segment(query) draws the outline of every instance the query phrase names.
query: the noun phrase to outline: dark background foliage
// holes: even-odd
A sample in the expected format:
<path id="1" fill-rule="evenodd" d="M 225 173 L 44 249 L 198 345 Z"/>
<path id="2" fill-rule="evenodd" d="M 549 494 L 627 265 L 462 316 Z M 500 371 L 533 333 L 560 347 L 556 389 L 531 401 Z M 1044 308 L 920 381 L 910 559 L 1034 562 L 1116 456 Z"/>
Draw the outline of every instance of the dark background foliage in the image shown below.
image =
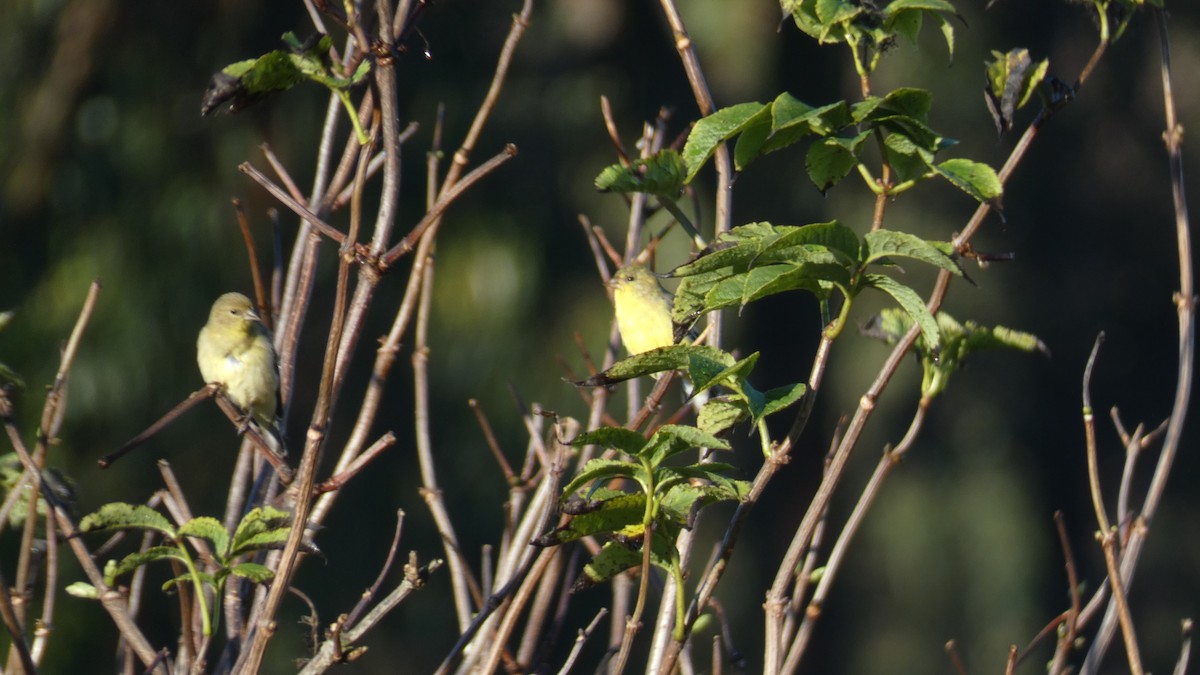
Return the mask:
<path id="1" fill-rule="evenodd" d="M 1171 297 L 1177 285 L 1155 30 L 1140 16 L 1070 107 L 1050 123 L 1006 190 L 1004 221 L 992 216 L 975 247 L 1016 254 L 1015 261 L 970 271 L 977 285 L 955 284 L 946 308 L 956 316 L 1035 332 L 1054 355 L 985 354 L 972 361 L 935 408 L 922 438 L 877 502 L 821 623 L 807 672 L 945 672 L 944 641 L 956 637 L 972 669 L 999 669 L 1009 644 L 1022 645 L 1069 602 L 1051 514 L 1064 509 L 1078 564 L 1093 588 L 1103 573 L 1087 493 L 1080 411 L 1081 368 L 1098 330 L 1109 334 L 1094 383 L 1106 485 L 1113 490 L 1123 458 L 1105 413 L 1117 404 L 1127 425 L 1157 425 L 1168 411 L 1174 384 L 1177 327 Z M 18 414 L 31 430 L 89 280 L 102 279 L 104 291 L 73 374 L 67 421 L 51 460 L 78 481 L 82 513 L 110 500 L 141 501 L 160 485 L 153 460 L 166 457 L 180 472 L 196 513 L 218 513 L 237 441 L 211 405 L 192 413 L 108 472 L 93 461 L 137 433 L 200 384 L 193 358 L 195 336 L 215 295 L 252 288 L 230 197 L 244 200 L 262 251 L 270 250 L 269 197 L 235 169 L 243 160 L 265 166 L 257 146 L 268 142 L 302 186 L 309 184 L 326 95 L 305 85 L 236 116 L 199 117 L 199 98 L 212 71 L 275 48 L 284 30 L 311 31 L 302 6 L 275 2 L 158 3 L 103 0 L 17 0 L 0 9 L 0 306 L 19 313 L 0 337 L 0 358 L 30 382 Z M 515 142 L 520 156 L 452 207 L 441 237 L 431 359 L 440 477 L 471 561 L 498 528 L 505 487 L 465 404 L 478 398 L 512 459 L 525 448 L 517 406 L 535 402 L 569 416 L 585 411 L 555 357 L 583 370 L 570 335 L 579 330 L 593 354 L 601 351 L 611 315 L 576 218 L 583 213 L 618 237 L 626 217 L 620 198 L 595 193 L 592 178 L 615 159 L 599 114 L 599 96 L 609 96 L 626 144 L 664 107 L 677 134 L 698 114 L 656 4 L 614 0 L 564 0 L 539 4 L 476 160 Z M 874 80 L 875 92 L 909 84 L 933 91 L 932 127 L 961 142 L 950 154 L 1000 165 L 1014 139 L 998 140 L 980 93 L 988 50 L 1025 46 L 1071 82 L 1094 47 L 1095 27 L 1077 5 L 1008 0 L 985 12 L 977 0 L 964 0 L 953 65 L 931 26 L 918 46 L 898 45 Z M 402 441 L 348 491 L 318 539 L 326 557 L 306 562 L 296 583 L 312 593 L 326 623 L 352 605 L 383 559 L 397 508 L 408 512 L 402 546 L 426 559 L 442 554 L 416 487 L 409 371 L 399 367 L 388 389 L 386 424 Z M 770 98 L 785 90 L 814 105 L 858 96 L 858 84 L 844 50 L 817 47 L 780 16 L 771 0 L 695 1 L 681 6 L 719 106 Z M 424 211 L 423 165 L 439 103 L 444 103 L 447 150 L 461 138 L 490 80 L 495 57 L 518 2 L 445 2 L 428 9 L 416 47 L 400 64 L 400 115 L 422 126 L 406 147 L 401 233 Z M 764 586 L 812 492 L 835 420 L 853 408 L 887 351 L 878 344 L 852 334 L 839 342 L 816 417 L 792 461 L 761 503 L 719 594 L 735 621 L 737 645 L 756 669 Z M 1171 486 L 1135 585 L 1133 605 L 1149 667 L 1165 672 L 1178 648 L 1178 619 L 1200 611 L 1196 434 L 1187 432 Z M 807 180 L 800 152 L 783 152 L 752 165 L 735 185 L 734 222 L 806 223 L 834 218 L 865 231 L 873 199 L 850 179 L 823 197 Z M 761 352 L 761 389 L 805 379 L 820 323 L 808 298 L 784 296 L 729 316 L 728 347 Z M 347 672 L 430 671 L 457 635 L 444 577 L 415 597 L 366 640 L 371 652 Z M 47 672 L 76 672 L 109 651 L 115 634 L 99 607 L 66 597 L 59 609 Z M 915 405 L 919 370 L 909 363 L 887 392 L 832 515 L 843 518 L 883 444 L 898 441 Z M 889 207 L 887 226 L 942 240 L 965 223 L 974 203 L 950 186 L 933 185 L 905 195 Z M 1189 3 L 1169 1 L 1181 124 L 1200 129 L 1200 13 Z M 311 409 L 329 302 L 319 290 L 302 349 L 291 434 L 300 434 Z M 285 624 L 271 655 L 271 672 L 286 672 L 303 650 L 303 629 Z M 171 639 L 170 602 L 154 602 L 144 616 L 152 641 Z M 367 338 L 347 392 L 362 391 L 373 341 Z M 687 251 L 673 238 L 660 254 L 660 268 L 682 262 Z M 751 475 L 760 461 L 751 442 L 734 459 Z M 378 308 L 394 307 L 403 289 L 385 281 Z M 366 335 L 382 334 L 392 318 L 384 311 L 370 320 Z M 322 288 L 332 288 L 332 248 L 327 247 Z M 596 589 L 578 600 L 592 608 L 608 598 Z M 343 438 L 349 422 L 335 417 L 332 442 Z M 925 270 L 913 269 L 909 282 L 926 290 Z M 591 616 L 580 611 L 566 627 L 571 634 Z M 353 392 L 340 405 L 344 413 L 358 407 Z M 297 223 L 281 218 L 288 243 Z M 715 516 L 701 539 L 718 536 Z"/>

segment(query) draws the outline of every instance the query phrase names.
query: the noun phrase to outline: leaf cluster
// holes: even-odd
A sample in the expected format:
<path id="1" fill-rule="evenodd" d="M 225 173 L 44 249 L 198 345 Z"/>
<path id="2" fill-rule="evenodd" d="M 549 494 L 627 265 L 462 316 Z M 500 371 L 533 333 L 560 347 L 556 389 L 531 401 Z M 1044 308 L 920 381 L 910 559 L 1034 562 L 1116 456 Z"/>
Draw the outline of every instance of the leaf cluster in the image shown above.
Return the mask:
<path id="1" fill-rule="evenodd" d="M 224 583 L 231 575 L 257 583 L 268 583 L 274 575 L 265 565 L 246 559 L 261 551 L 282 548 L 287 539 L 290 528 L 291 514 L 269 506 L 254 508 L 245 515 L 232 534 L 215 518 L 204 516 L 194 518 L 176 527 L 161 513 L 145 505 L 122 503 L 109 503 L 83 518 L 78 525 L 81 533 L 138 530 L 156 533 L 165 542 L 127 555 L 120 560 L 109 560 L 104 569 L 105 584 L 113 588 L 119 578 L 153 562 L 167 560 L 183 566 L 187 570 L 163 583 L 163 591 L 181 583 L 192 583 L 200 603 L 204 601 L 203 585 L 214 589 L 213 598 L 221 598 Z M 189 537 L 207 542 L 212 561 L 211 569 L 203 570 L 196 566 L 188 544 Z M 96 589 L 89 584 L 78 582 L 67 588 L 68 592 L 78 597 L 96 597 Z M 204 612 L 206 635 L 211 634 L 208 612 Z M 212 617 L 220 616 L 214 607 Z"/>
<path id="2" fill-rule="evenodd" d="M 1037 351 L 1049 355 L 1049 350 L 1036 335 L 1000 326 L 986 327 L 971 321 L 961 323 L 945 312 L 938 312 L 936 319 L 939 330 L 937 343 L 929 343 L 922 334 L 913 345 L 922 366 L 923 376 L 921 392 L 924 398 L 933 398 L 944 391 L 951 375 L 963 365 L 970 354 L 981 351 L 1003 349 L 1031 352 Z M 898 342 L 913 326 L 911 317 L 897 309 L 884 309 L 863 327 L 864 334 L 891 344 Z"/>

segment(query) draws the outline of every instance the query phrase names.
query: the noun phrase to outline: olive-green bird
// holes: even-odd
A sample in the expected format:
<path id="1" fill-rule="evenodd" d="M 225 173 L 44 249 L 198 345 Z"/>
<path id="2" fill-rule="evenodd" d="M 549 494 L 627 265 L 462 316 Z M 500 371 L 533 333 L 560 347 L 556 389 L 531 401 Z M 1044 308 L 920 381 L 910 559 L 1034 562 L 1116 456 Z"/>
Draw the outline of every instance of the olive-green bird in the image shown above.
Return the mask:
<path id="1" fill-rule="evenodd" d="M 200 371 L 206 383 L 222 383 L 229 399 L 267 432 L 268 440 L 279 443 L 280 437 L 276 416 L 279 398 L 279 378 L 274 347 L 269 333 L 254 309 L 251 300 L 243 294 L 232 292 L 220 296 L 213 305 L 207 322 L 200 332 L 197 342 L 197 359 Z M 282 450 L 282 443 L 277 449 Z"/>
<path id="2" fill-rule="evenodd" d="M 631 356 L 657 348 L 675 344 L 675 326 L 672 320 L 672 297 L 660 284 L 656 276 L 642 264 L 632 264 L 618 269 L 610 279 L 609 285 L 613 290 L 613 299 L 618 329 L 625 347 Z"/>

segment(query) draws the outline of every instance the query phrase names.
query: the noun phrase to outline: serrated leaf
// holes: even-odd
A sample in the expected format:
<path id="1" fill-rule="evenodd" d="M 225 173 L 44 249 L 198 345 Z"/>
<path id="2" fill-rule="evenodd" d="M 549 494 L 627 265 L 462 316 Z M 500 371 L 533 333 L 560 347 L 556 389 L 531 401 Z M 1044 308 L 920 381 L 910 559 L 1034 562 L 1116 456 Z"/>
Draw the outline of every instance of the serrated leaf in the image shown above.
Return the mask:
<path id="1" fill-rule="evenodd" d="M 230 537 L 221 522 L 212 517 L 197 517 L 183 524 L 179 529 L 178 536 L 189 536 L 201 538 L 210 542 L 218 559 L 223 560 L 227 557 Z"/>
<path id="2" fill-rule="evenodd" d="M 893 12 L 885 24 L 885 27 L 893 31 L 904 38 L 912 45 L 916 45 L 922 24 L 923 13 L 920 11 L 910 11 Z"/>
<path id="3" fill-rule="evenodd" d="M 904 35 L 914 42 L 920 27 L 919 17 L 926 13 L 937 21 L 946 43 L 952 61 L 954 53 L 954 41 L 953 28 L 942 13 L 957 14 L 956 10 L 952 4 L 943 0 L 894 0 L 883 9 L 886 27 Z M 913 24 L 913 15 L 917 17 L 915 28 Z"/>
<path id="4" fill-rule="evenodd" d="M 231 550 L 230 557 L 235 557 L 247 553 L 263 550 L 280 550 L 287 541 L 291 528 L 286 526 L 253 533 L 245 537 Z M 311 549 L 306 547 L 306 551 Z"/>
<path id="5" fill-rule="evenodd" d="M 727 430 L 749 415 L 743 403 L 740 407 L 737 403 L 729 400 L 725 397 L 719 398 L 712 398 L 702 406 L 698 414 L 696 423 L 697 427 L 706 433 L 713 435 L 719 434 Z"/>
<path id="6" fill-rule="evenodd" d="M 283 528 L 286 532 L 292 516 L 285 511 L 269 506 L 252 508 L 240 521 L 234 533 L 230 556 L 235 555 L 247 540 L 262 533 L 274 531 Z"/>
<path id="7" fill-rule="evenodd" d="M 255 583 L 266 583 L 271 581 L 274 577 L 274 573 L 267 567 L 258 563 L 250 562 L 243 562 L 230 567 L 229 571 L 232 575 L 243 578 Z"/>
<path id="8" fill-rule="evenodd" d="M 826 26 L 851 21 L 864 12 L 862 7 L 847 0 L 817 0 L 815 7 L 816 17 Z"/>
<path id="9" fill-rule="evenodd" d="M 584 387 L 608 386 L 637 377 L 674 370 L 689 370 L 704 362 L 711 361 L 717 364 L 732 362 L 733 358 L 720 350 L 702 345 L 673 345 L 655 349 L 637 354 L 617 362 L 607 370 L 581 381 L 571 382 L 577 386 Z"/>
<path id="10" fill-rule="evenodd" d="M 688 277 L 732 267 L 740 272 L 747 269 L 751 261 L 769 244 L 780 237 L 795 229 L 794 226 L 776 226 L 767 222 L 756 222 L 734 227 L 729 231 L 721 234 L 693 260 L 672 270 L 671 275 L 677 277 Z"/>
<path id="11" fill-rule="evenodd" d="M 861 150 L 863 141 L 871 134 L 868 130 L 851 139 L 827 138 L 810 145 L 806 154 L 805 165 L 810 179 L 822 194 L 846 177 L 859 163 L 858 154 Z"/>
<path id="12" fill-rule="evenodd" d="M 178 548 L 173 546 L 154 546 L 142 551 L 131 553 L 114 564 L 106 566 L 105 573 L 105 583 L 110 586 L 115 585 L 115 580 L 120 577 L 133 571 L 142 566 L 159 560 L 170 559 L 183 561 L 187 559 Z"/>
<path id="13" fill-rule="evenodd" d="M 604 169 L 595 180 L 595 186 L 599 191 L 624 193 L 635 192 L 644 192 L 670 200 L 676 199 L 683 187 L 685 171 L 684 162 L 677 151 L 667 148 L 647 158 L 640 158 L 632 162 L 630 166 L 615 164 Z"/>
<path id="14" fill-rule="evenodd" d="M 715 503 L 731 501 L 741 501 L 749 492 L 749 482 L 731 479 L 715 471 L 705 472 L 697 466 L 677 469 L 672 470 L 681 475 L 693 473 L 695 477 L 714 481 L 709 485 L 694 485 L 684 482 L 677 482 L 661 501 L 660 509 L 670 512 L 672 521 L 686 526 L 689 515 L 695 510 Z"/>
<path id="15" fill-rule="evenodd" d="M 942 136 L 916 117 L 908 115 L 893 114 L 875 117 L 871 122 L 872 127 L 884 129 L 890 134 L 897 134 L 907 139 L 918 148 L 929 153 L 936 153 L 957 144 L 957 141 Z"/>
<path id="16" fill-rule="evenodd" d="M 928 120 L 928 114 L 932 107 L 933 99 L 932 93 L 925 89 L 910 87 L 901 87 L 887 93 L 884 97 L 882 103 L 882 109 L 897 115 L 911 118 L 924 125 Z"/>
<path id="17" fill-rule="evenodd" d="M 772 134 L 763 145 L 763 155 L 789 146 L 811 135 L 827 136 L 844 128 L 852 122 L 846 101 L 839 101 L 819 107 L 812 107 L 787 93 L 778 96 L 771 106 L 772 122 Z"/>
<path id="18" fill-rule="evenodd" d="M 213 577 L 209 574 L 204 572 L 197 572 L 195 579 L 191 573 L 184 573 L 170 579 L 163 583 L 161 587 L 162 591 L 170 591 L 174 586 L 182 584 L 193 584 L 197 577 L 201 585 L 215 586 Z"/>
<path id="19" fill-rule="evenodd" d="M 572 593 L 579 592 L 606 581 L 627 570 L 641 565 L 643 561 L 642 551 L 619 542 L 611 541 L 606 543 L 595 557 L 585 565 L 579 577 L 570 589 Z M 673 537 L 665 537 L 656 530 L 651 537 L 651 564 L 665 570 L 670 570 L 673 558 L 677 558 L 674 547 Z"/>
<path id="20" fill-rule="evenodd" d="M 80 521 L 79 529 L 82 533 L 132 528 L 159 531 L 172 540 L 176 538 L 176 530 L 166 517 L 148 506 L 116 502 L 103 505 L 99 510 L 86 516 Z"/>
<path id="21" fill-rule="evenodd" d="M 589 445 L 596 445 L 606 448 L 616 449 L 628 455 L 636 455 L 647 444 L 647 439 L 639 432 L 621 427 L 602 427 L 591 431 L 580 434 L 569 443 L 574 447 L 583 447 Z"/>
<path id="22" fill-rule="evenodd" d="M 961 277 L 964 273 L 955 260 L 948 256 L 939 248 L 912 234 L 881 229 L 864 234 L 862 253 L 862 265 L 867 265 L 885 258 L 903 257 L 922 261 Z"/>
<path id="23" fill-rule="evenodd" d="M 571 588 L 571 593 L 577 593 L 604 582 L 631 568 L 641 564 L 642 560 L 642 554 L 615 542 L 607 542 L 596 556 L 585 565 L 578 578 Z"/>
<path id="24" fill-rule="evenodd" d="M 772 262 L 823 263 L 837 262 L 847 265 L 853 264 L 859 258 L 860 240 L 854 231 L 836 221 L 808 224 L 783 231 L 777 239 L 763 246 L 759 258 Z M 795 250 L 799 247 L 803 247 L 803 256 L 788 257 L 777 252 Z M 821 258 L 816 252 L 821 249 L 829 250 L 836 255 L 833 259 Z"/>
<path id="25" fill-rule="evenodd" d="M 938 312 L 936 319 L 939 330 L 939 342 L 937 349 L 931 350 L 923 336 L 917 339 L 914 347 L 920 357 L 923 371 L 922 386 L 922 396 L 936 397 L 945 390 L 952 374 L 958 370 L 972 352 L 1000 348 L 1048 352 L 1044 344 L 1034 335 L 1001 327 L 987 328 L 970 321 L 963 325 L 945 312 Z M 863 334 L 894 344 L 911 329 L 913 322 L 911 317 L 902 310 L 890 308 L 883 310 L 863 327 Z"/>
<path id="26" fill-rule="evenodd" d="M 737 134 L 765 107 L 762 103 L 748 102 L 721 109 L 697 122 L 690 133 L 682 154 L 682 158 L 687 168 L 685 183 L 690 183 L 715 150 L 718 145 Z"/>
<path id="27" fill-rule="evenodd" d="M 950 61 L 953 62 L 955 50 L 955 38 L 953 26 L 947 18 L 939 14 L 932 14 L 933 18 L 939 25 L 939 29 L 942 34 L 947 47 Z"/>
<path id="28" fill-rule="evenodd" d="M 683 425 L 663 425 L 652 436 L 640 454 L 652 466 L 656 467 L 672 456 L 690 449 L 706 448 L 710 449 L 729 450 L 730 446 L 726 441 L 706 433 L 695 427 Z"/>
<path id="29" fill-rule="evenodd" d="M 918 9 L 936 12 L 943 12 L 956 13 L 956 9 L 951 3 L 946 0 L 892 0 L 884 9 L 885 15 L 891 15 L 904 10 Z"/>
<path id="30" fill-rule="evenodd" d="M 863 278 L 867 285 L 882 291 L 891 296 L 897 303 L 919 326 L 927 345 L 940 345 L 937 323 L 921 298 L 914 290 L 885 275 L 879 274 L 866 274 Z"/>
<path id="31" fill-rule="evenodd" d="M 738 139 L 734 148 L 734 166 L 736 171 L 743 171 L 751 162 L 762 154 L 763 145 L 772 134 L 772 112 L 773 104 L 769 104 L 763 107 L 743 124 L 738 134 Z"/>
<path id="32" fill-rule="evenodd" d="M 776 413 L 788 407 L 803 398 L 807 390 L 806 383 L 797 383 L 771 389 L 764 392 L 765 403 L 762 414 L 763 417 Z"/>
<path id="33" fill-rule="evenodd" d="M 696 393 L 709 389 L 713 386 L 725 384 L 731 387 L 736 387 L 748 377 L 759 357 L 759 353 L 755 352 L 717 372 L 709 374 L 703 379 L 697 379 L 693 376 L 693 381 Z"/>
<path id="34" fill-rule="evenodd" d="M 625 478 L 644 483 L 648 477 L 640 463 L 600 458 L 594 458 L 585 463 L 578 473 L 563 489 L 563 496 L 571 495 L 584 486 L 600 480 L 610 480 L 618 478 Z"/>
<path id="35" fill-rule="evenodd" d="M 991 202 L 1002 196 L 1003 188 L 998 176 L 992 168 L 985 164 L 965 159 L 957 158 L 947 160 L 939 164 L 935 168 L 938 173 L 981 203 Z"/>
<path id="36" fill-rule="evenodd" d="M 566 523 L 551 532 L 536 539 L 533 544 L 544 547 L 564 544 L 589 536 L 610 535 L 628 537 L 640 537 L 644 531 L 643 523 L 646 507 L 646 495 L 640 492 L 625 494 L 605 500 L 595 509 L 573 517 Z"/>

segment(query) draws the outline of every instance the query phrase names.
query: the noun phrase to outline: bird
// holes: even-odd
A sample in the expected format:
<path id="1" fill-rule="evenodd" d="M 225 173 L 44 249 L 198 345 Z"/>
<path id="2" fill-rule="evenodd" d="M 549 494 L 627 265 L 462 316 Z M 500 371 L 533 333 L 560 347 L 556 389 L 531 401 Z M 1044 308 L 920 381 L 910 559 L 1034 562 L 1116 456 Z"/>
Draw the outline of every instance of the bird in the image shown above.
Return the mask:
<path id="1" fill-rule="evenodd" d="M 672 319 L 672 297 L 661 285 L 655 275 L 642 264 L 630 264 L 616 270 L 608 284 L 613 291 L 613 301 L 618 329 L 625 347 L 631 356 L 657 348 L 675 344 L 675 326 Z"/>
<path id="2" fill-rule="evenodd" d="M 202 376 L 206 383 L 217 383 L 224 386 L 224 392 L 231 402 L 246 414 L 246 423 L 255 423 L 267 433 L 261 434 L 282 455 L 283 445 L 276 414 L 279 408 L 279 377 L 275 352 L 269 332 L 256 312 L 250 299 L 241 293 L 231 292 L 221 295 L 212 306 L 207 323 L 200 331 L 197 341 L 197 361 Z"/>

